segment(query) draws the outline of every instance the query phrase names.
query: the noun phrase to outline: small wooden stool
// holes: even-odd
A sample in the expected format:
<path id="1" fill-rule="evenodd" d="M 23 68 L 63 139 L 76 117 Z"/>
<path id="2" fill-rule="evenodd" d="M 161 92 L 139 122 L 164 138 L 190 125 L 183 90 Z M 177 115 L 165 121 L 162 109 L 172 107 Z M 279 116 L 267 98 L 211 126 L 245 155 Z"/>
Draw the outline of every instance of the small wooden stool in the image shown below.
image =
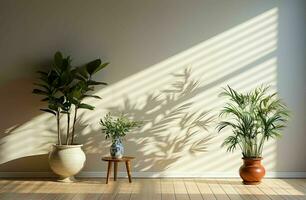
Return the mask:
<path id="1" fill-rule="evenodd" d="M 118 180 L 117 179 L 118 162 L 125 162 L 127 172 L 129 181 L 130 183 L 132 182 L 131 175 L 130 165 L 130 161 L 136 157 L 123 156 L 123 157 L 119 159 L 110 157 L 102 157 L 102 161 L 107 161 L 108 163 L 108 168 L 107 173 L 106 184 L 108 184 L 109 179 L 111 171 L 112 165 L 112 161 L 114 164 L 114 181 Z"/>

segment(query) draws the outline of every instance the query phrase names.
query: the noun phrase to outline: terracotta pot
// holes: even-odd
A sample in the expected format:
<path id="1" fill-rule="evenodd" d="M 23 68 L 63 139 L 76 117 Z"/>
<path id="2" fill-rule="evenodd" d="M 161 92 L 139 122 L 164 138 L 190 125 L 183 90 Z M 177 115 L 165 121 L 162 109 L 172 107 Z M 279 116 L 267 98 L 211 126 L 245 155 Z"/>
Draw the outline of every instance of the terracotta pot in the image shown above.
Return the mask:
<path id="1" fill-rule="evenodd" d="M 81 147 L 84 145 L 53 145 L 53 149 L 52 150 L 49 154 L 49 162 L 50 166 L 54 173 L 55 173 L 60 176 L 60 177 L 59 181 L 64 182 L 72 182 L 75 180 L 73 176 L 79 173 L 84 166 L 86 159 L 85 153 L 83 151 Z"/>
<path id="2" fill-rule="evenodd" d="M 265 169 L 262 165 L 261 162 L 262 158 L 242 158 L 243 160 L 243 164 L 240 168 L 239 170 L 240 176 L 243 180 L 243 183 L 247 185 L 255 185 L 260 183 L 262 179 L 265 175 Z"/>

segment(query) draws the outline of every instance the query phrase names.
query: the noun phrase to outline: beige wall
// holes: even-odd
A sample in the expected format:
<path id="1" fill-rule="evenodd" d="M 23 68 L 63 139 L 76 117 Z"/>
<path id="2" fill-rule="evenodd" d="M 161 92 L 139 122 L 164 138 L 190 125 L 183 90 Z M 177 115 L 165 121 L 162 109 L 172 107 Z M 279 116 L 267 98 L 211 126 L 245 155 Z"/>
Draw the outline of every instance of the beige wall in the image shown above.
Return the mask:
<path id="1" fill-rule="evenodd" d="M 131 0 L 115 1 L 43 1 L 1 0 L 0 5 L 0 54 L 1 66 L 0 81 L 1 95 L 0 106 L 1 110 L 0 131 L 0 167 L 1 175 L 10 174 L 6 172 L 50 172 L 47 162 L 47 153 L 55 139 L 55 123 L 52 117 L 37 110 L 42 106 L 39 99 L 31 94 L 36 70 L 47 66 L 55 51 L 60 50 L 64 53 L 72 56 L 75 65 L 100 57 L 111 64 L 98 78 L 109 83 L 108 87 L 98 88 L 97 94 L 102 96 L 104 100 L 91 102 L 96 106 L 95 112 L 83 112 L 78 131 L 78 141 L 84 143 L 87 154 L 87 163 L 84 170 L 86 175 L 99 175 L 105 167 L 100 161 L 100 156 L 108 154 L 109 141 L 105 141 L 100 131 L 99 120 L 108 111 L 115 112 L 122 111 L 139 120 L 145 120 L 144 127 L 127 137 L 125 144 L 126 153 L 137 157 L 133 167 L 137 175 L 190 176 L 196 175 L 209 176 L 235 175 L 241 161 L 239 152 L 232 154 L 219 147 L 226 134 L 217 135 L 215 127 L 217 120 L 210 123 L 208 130 L 203 129 L 207 119 L 216 114 L 224 102 L 217 96 L 223 86 L 229 85 L 241 91 L 246 91 L 262 84 L 270 84 L 272 90 L 279 91 L 281 96 L 292 110 L 293 116 L 288 128 L 284 132 L 284 137 L 277 142 L 270 142 L 265 146 L 264 161 L 268 172 L 281 172 L 286 175 L 306 171 L 305 151 L 306 135 L 305 129 L 306 71 L 306 32 L 305 1 L 301 0 L 290 1 L 260 0 L 198 0 L 186 1 L 182 0 L 156 1 Z"/>

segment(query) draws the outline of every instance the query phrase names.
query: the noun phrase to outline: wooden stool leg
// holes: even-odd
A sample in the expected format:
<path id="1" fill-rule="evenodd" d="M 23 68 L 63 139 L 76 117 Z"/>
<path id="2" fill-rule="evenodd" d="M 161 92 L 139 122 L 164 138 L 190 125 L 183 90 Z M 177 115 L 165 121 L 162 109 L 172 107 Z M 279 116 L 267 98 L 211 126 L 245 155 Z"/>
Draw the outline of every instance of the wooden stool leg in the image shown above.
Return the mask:
<path id="1" fill-rule="evenodd" d="M 125 164 L 126 164 L 126 168 L 128 176 L 129 182 L 130 184 L 132 182 L 131 175 L 130 165 L 130 161 L 126 161 Z"/>
<path id="2" fill-rule="evenodd" d="M 110 161 L 108 161 L 108 169 L 107 173 L 106 184 L 108 184 L 109 178 L 111 172 L 112 162 Z"/>
<path id="3" fill-rule="evenodd" d="M 118 166 L 118 162 L 114 162 L 114 181 L 118 180 L 117 179 L 117 172 Z"/>

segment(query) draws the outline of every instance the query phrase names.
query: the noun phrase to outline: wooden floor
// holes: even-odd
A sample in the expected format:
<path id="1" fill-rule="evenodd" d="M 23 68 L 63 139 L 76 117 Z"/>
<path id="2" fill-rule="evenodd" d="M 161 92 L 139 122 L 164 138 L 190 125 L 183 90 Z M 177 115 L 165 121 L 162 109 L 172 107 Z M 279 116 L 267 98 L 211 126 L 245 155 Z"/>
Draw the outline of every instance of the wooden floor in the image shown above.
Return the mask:
<path id="1" fill-rule="evenodd" d="M 80 180 L 76 183 L 59 183 L 52 180 L 41 180 L 43 179 L 30 180 L 0 179 L 0 199 L 11 200 L 21 199 L 26 200 L 67 200 L 106 200 L 110 199 L 123 200 L 210 200 L 239 200 L 243 199 L 248 200 L 290 200 L 306 199 L 306 179 L 265 179 L 262 184 L 256 186 L 248 186 L 242 185 L 240 179 L 134 179 L 131 184 L 125 179 L 120 179 L 116 182 L 111 181 L 107 186 L 104 179 L 88 179 Z"/>

